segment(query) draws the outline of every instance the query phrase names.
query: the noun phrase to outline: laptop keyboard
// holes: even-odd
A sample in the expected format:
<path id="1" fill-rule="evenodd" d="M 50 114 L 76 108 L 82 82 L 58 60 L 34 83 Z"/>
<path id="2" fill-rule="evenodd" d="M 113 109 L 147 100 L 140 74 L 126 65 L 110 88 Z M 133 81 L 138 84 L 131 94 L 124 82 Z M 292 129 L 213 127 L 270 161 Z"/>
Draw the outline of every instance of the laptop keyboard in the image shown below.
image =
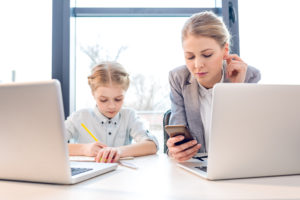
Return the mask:
<path id="1" fill-rule="evenodd" d="M 196 166 L 198 167 L 194 167 L 202 171 L 207 172 L 207 167 L 205 166 Z"/>
<path id="2" fill-rule="evenodd" d="M 85 172 L 92 170 L 92 168 L 71 168 L 71 172 L 72 176 Z"/>
<path id="3" fill-rule="evenodd" d="M 208 158 L 207 154 L 203 154 L 203 155 L 193 157 L 193 159 L 199 160 L 201 163 L 202 164 L 193 168 L 195 168 L 202 171 L 207 172 L 207 158 Z"/>

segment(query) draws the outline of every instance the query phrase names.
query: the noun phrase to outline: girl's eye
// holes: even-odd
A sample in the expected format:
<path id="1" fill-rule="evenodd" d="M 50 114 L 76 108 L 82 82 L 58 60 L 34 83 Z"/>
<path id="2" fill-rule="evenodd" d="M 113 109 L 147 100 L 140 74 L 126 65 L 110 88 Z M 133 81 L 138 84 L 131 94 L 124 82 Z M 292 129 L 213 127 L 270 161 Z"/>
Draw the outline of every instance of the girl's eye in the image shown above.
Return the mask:
<path id="1" fill-rule="evenodd" d="M 203 57 L 207 58 L 212 56 L 212 54 L 203 54 Z"/>
<path id="2" fill-rule="evenodd" d="M 104 103 L 108 101 L 106 100 L 101 100 L 100 98 L 100 102 Z"/>
<path id="3" fill-rule="evenodd" d="M 115 99 L 116 102 L 122 101 L 124 99 Z"/>

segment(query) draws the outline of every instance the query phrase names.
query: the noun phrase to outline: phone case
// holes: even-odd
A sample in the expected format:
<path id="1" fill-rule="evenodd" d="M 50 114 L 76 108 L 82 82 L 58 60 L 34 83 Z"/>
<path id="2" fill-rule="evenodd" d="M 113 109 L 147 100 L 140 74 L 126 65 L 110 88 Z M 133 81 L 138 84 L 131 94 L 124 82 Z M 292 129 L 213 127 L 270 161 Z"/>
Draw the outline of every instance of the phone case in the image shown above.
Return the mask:
<path id="1" fill-rule="evenodd" d="M 183 135 L 185 137 L 184 140 L 181 141 L 176 143 L 175 145 L 179 145 L 189 141 L 194 139 L 191 137 L 193 136 L 191 136 L 189 131 L 187 127 L 183 125 L 166 125 L 165 128 L 166 131 L 170 137 L 174 137 L 179 135 Z"/>

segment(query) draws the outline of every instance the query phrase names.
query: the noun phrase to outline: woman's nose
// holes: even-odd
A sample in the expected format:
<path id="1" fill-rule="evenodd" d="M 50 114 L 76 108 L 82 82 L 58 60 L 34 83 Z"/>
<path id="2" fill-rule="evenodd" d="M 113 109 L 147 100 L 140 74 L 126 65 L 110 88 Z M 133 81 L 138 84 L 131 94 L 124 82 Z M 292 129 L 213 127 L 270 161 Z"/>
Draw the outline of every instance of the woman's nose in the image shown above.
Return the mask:
<path id="1" fill-rule="evenodd" d="M 198 68 L 202 68 L 204 65 L 203 61 L 199 58 L 196 58 L 195 61 L 195 67 Z"/>

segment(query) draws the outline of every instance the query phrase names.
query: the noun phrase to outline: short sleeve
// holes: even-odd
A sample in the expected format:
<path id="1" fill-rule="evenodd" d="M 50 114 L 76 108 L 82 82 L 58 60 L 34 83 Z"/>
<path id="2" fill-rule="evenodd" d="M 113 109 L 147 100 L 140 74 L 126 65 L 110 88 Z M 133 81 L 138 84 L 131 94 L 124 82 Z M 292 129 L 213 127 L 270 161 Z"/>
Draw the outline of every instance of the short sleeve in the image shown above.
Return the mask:
<path id="1" fill-rule="evenodd" d="M 65 123 L 66 133 L 66 140 L 69 142 L 72 138 L 74 141 L 78 141 L 77 140 L 79 136 L 79 132 L 77 130 L 76 125 L 75 127 L 76 121 L 76 113 L 71 114 L 67 119 L 66 119 L 64 123 Z"/>
<path id="2" fill-rule="evenodd" d="M 133 139 L 136 143 L 138 143 L 142 141 L 147 140 L 153 141 L 156 145 L 158 151 L 159 147 L 158 142 L 155 136 L 152 135 L 146 127 L 144 123 L 136 113 L 134 110 L 127 110 L 130 112 L 129 115 L 128 124 L 129 134 Z"/>

